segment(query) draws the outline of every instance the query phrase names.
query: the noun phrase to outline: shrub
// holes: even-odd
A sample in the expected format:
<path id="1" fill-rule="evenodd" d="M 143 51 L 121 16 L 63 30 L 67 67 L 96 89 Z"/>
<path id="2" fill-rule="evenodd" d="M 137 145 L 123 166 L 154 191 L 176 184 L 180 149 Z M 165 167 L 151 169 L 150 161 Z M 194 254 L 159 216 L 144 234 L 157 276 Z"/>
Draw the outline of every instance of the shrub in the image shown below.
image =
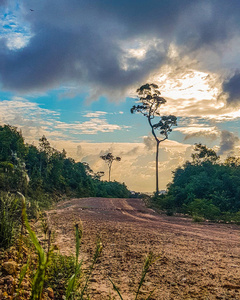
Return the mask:
<path id="1" fill-rule="evenodd" d="M 56 299 L 62 299 L 62 296 L 65 295 L 66 287 L 69 280 L 72 275 L 75 271 L 75 258 L 72 256 L 67 256 L 55 253 L 51 256 L 51 260 L 48 267 L 47 266 L 46 275 L 46 281 L 50 287 L 54 290 L 54 295 Z"/>
<path id="2" fill-rule="evenodd" d="M 187 205 L 187 209 L 190 214 L 191 215 L 195 217 L 201 217 L 210 220 L 214 220 L 219 219 L 220 215 L 220 209 L 213 204 L 212 203 L 211 201 L 204 199 L 195 199 Z"/>
<path id="3" fill-rule="evenodd" d="M 8 248 L 11 244 L 13 240 L 14 235 L 18 229 L 19 228 L 20 220 L 19 200 L 14 196 L 8 193 L 1 193 L 0 196 L 0 248 L 4 248 L 4 249 Z"/>

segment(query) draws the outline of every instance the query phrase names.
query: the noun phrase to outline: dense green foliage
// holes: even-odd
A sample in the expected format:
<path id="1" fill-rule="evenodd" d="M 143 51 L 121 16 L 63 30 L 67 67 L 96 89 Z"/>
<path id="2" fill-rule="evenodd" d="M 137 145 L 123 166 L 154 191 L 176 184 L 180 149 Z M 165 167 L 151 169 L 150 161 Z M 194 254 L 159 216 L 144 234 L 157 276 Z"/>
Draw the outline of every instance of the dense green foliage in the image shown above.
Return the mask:
<path id="1" fill-rule="evenodd" d="M 1 193 L 0 196 L 0 248 L 7 248 L 11 245 L 14 235 L 18 229 L 20 222 L 20 204 L 19 199 L 18 199 L 12 195 L 7 194 L 5 193 Z"/>
<path id="2" fill-rule="evenodd" d="M 117 182 L 111 182 L 101 181 L 98 173 L 95 174 L 87 163 L 76 162 L 71 158 L 66 158 L 66 150 L 59 151 L 51 147 L 50 143 L 44 135 L 40 140 L 38 147 L 24 143 L 24 140 L 21 133 L 17 128 L 8 125 L 0 126 L 0 191 L 10 192 L 14 192 L 18 191 L 24 194 L 27 198 L 36 199 L 40 206 L 46 206 L 49 201 L 49 199 L 63 195 L 81 197 L 93 196 L 112 197 L 129 197 L 129 192 L 125 185 Z"/>
<path id="3" fill-rule="evenodd" d="M 168 193 L 157 198 L 157 202 L 161 208 L 166 210 L 169 212 L 177 212 L 188 213 L 195 217 L 197 216 L 212 220 L 219 219 L 230 221 L 230 220 L 234 221 L 239 214 L 235 214 L 240 211 L 240 168 L 239 159 L 234 157 L 230 157 L 223 163 L 219 163 L 219 158 L 214 150 L 210 149 L 203 145 L 197 144 L 195 148 L 195 152 L 192 156 L 192 162 L 186 162 L 183 166 L 176 169 L 173 173 L 173 179 L 172 183 L 168 185 Z"/>

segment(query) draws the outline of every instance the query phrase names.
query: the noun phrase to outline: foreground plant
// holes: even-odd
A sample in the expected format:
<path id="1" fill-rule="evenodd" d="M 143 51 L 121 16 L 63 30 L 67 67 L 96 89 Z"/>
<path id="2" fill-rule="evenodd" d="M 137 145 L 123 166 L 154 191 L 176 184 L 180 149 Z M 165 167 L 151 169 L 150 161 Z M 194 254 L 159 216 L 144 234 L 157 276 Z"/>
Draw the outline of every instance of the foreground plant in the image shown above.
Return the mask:
<path id="1" fill-rule="evenodd" d="M 17 223 L 18 223 L 17 209 L 19 205 L 19 200 L 15 197 L 9 193 L 1 193 L 0 198 L 0 248 L 2 248 L 7 249 L 12 243 L 15 232 L 16 231 L 18 227 Z"/>
<path id="2" fill-rule="evenodd" d="M 142 272 L 141 276 L 136 293 L 134 300 L 137 300 L 140 292 L 141 288 L 143 285 L 146 275 L 149 270 L 150 266 L 152 265 L 154 261 L 154 257 L 152 252 L 150 252 L 146 258 L 145 261 Z M 109 279 L 112 284 L 114 289 L 117 293 L 119 296 L 121 300 L 123 300 L 123 298 L 118 287 L 117 287 L 111 279 L 110 277 Z M 149 300 L 152 295 L 154 291 L 155 290 L 151 291 L 149 295 L 146 299 L 147 300 Z"/>
<path id="3" fill-rule="evenodd" d="M 91 266 L 89 267 L 89 271 L 87 276 L 83 287 L 79 293 L 76 292 L 79 288 L 79 284 L 76 284 L 76 280 L 80 277 L 83 260 L 79 261 L 78 263 L 79 258 L 79 254 L 81 242 L 82 234 L 82 228 L 79 229 L 79 225 L 77 223 L 75 226 L 76 252 L 75 269 L 75 272 L 70 279 L 68 283 L 66 294 L 66 299 L 78 299 L 82 300 L 87 290 L 90 278 L 91 278 L 94 267 L 97 262 L 98 259 L 101 254 L 103 246 L 100 240 L 97 241 L 96 249 L 95 252 Z"/>
<path id="4" fill-rule="evenodd" d="M 74 299 L 75 292 L 74 291 L 76 279 L 80 274 L 83 260 L 82 260 L 79 262 L 78 263 L 79 258 L 79 254 L 81 242 L 82 234 L 82 228 L 79 229 L 79 225 L 77 223 L 75 226 L 75 230 L 76 248 L 76 253 L 75 258 L 76 256 L 75 265 L 75 272 L 70 279 L 68 283 L 66 294 L 66 299 Z"/>
<path id="5" fill-rule="evenodd" d="M 31 228 L 28 222 L 26 211 L 26 202 L 25 198 L 22 194 L 18 192 L 18 193 L 22 199 L 22 220 L 23 220 L 29 234 L 30 238 L 36 249 L 38 254 L 38 264 L 36 272 L 32 282 L 31 300 L 37 300 L 41 299 L 45 278 L 46 271 L 48 263 L 49 263 L 50 255 L 52 251 L 47 252 L 47 255 L 44 251 L 44 250 L 41 245 L 40 245 L 35 233 Z"/>
<path id="6" fill-rule="evenodd" d="M 85 292 L 86 292 L 90 278 L 91 278 L 94 267 L 97 262 L 98 259 L 101 254 L 103 248 L 102 244 L 100 240 L 98 240 L 96 247 L 96 248 L 92 263 L 89 269 L 89 273 L 86 279 L 85 284 L 80 295 L 80 298 L 78 299 L 82 300 Z"/>

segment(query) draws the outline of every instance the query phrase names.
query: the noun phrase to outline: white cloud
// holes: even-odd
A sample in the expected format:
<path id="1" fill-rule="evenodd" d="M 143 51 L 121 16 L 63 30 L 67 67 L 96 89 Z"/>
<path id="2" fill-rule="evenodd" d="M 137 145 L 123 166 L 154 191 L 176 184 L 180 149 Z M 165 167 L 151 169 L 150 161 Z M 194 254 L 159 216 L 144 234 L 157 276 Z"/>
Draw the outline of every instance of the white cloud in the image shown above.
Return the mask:
<path id="1" fill-rule="evenodd" d="M 213 133 L 217 135 L 218 134 L 220 133 L 219 129 L 215 126 L 208 126 L 205 124 L 196 124 L 186 127 L 178 127 L 173 130 L 178 131 L 184 134 L 191 135 L 198 134 L 200 132 L 206 134 L 206 135 L 209 134 Z"/>
<path id="2" fill-rule="evenodd" d="M 58 122 L 58 123 L 55 127 L 56 129 L 71 130 L 71 133 L 80 134 L 96 134 L 99 132 L 112 132 L 116 130 L 120 130 L 124 127 L 116 124 L 111 124 L 107 123 L 106 119 L 103 119 L 93 118 L 88 121 L 82 122 L 83 123 L 78 122 L 74 123 L 70 123 Z"/>
<path id="3" fill-rule="evenodd" d="M 26 47 L 32 35 L 30 31 L 30 27 L 29 27 L 21 22 L 21 18 L 16 10 L 12 7 L 14 11 L 14 13 L 12 12 L 10 6 L 8 12 L 9 13 L 4 13 L 0 19 L 0 26 L 1 24 L 0 35 L 1 37 L 6 39 L 6 46 L 11 50 L 16 50 Z"/>
<path id="4" fill-rule="evenodd" d="M 53 110 L 42 108 L 36 103 L 27 100 L 21 97 L 15 97 L 11 100 L 6 100 L 0 101 L 0 124 L 10 124 L 17 127 L 23 131 L 23 135 L 28 139 L 26 140 L 37 139 L 44 134 L 49 137 L 56 138 L 69 139 L 71 136 L 85 134 L 89 134 L 93 135 L 102 132 L 111 132 L 128 128 L 127 126 L 107 123 L 109 122 L 105 118 L 101 119 L 97 117 L 93 117 L 84 122 L 80 122 L 68 123 L 60 121 L 60 113 Z M 107 114 L 104 112 L 97 112 L 92 114 L 88 112 L 87 117 L 94 116 L 103 116 Z"/>
<path id="5" fill-rule="evenodd" d="M 30 37 L 18 32 L 13 32 L 15 33 L 8 34 L 7 37 L 7 47 L 11 50 L 15 50 L 20 49 L 26 46 L 29 41 Z"/>
<path id="6" fill-rule="evenodd" d="M 85 115 L 84 116 L 84 117 L 91 118 L 97 118 L 101 116 L 105 116 L 107 113 L 108 112 L 100 111 L 97 111 L 93 112 L 89 112 Z"/>

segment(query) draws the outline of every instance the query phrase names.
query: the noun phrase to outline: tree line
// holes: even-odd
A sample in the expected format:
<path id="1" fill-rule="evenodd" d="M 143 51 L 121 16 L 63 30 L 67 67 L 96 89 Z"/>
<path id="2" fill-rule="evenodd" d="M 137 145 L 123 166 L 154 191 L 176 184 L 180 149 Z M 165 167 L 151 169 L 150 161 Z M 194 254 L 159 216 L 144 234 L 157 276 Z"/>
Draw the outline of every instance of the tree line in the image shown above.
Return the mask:
<path id="1" fill-rule="evenodd" d="M 190 214 L 197 220 L 206 219 L 213 220 L 234 221 L 240 223 L 240 158 L 233 156 L 229 156 L 224 162 L 220 162 L 220 158 L 215 151 L 199 143 L 195 145 L 194 153 L 192 155 L 192 161 L 187 161 L 182 167 L 178 167 L 173 173 L 173 181 L 168 185 L 167 194 L 159 196 L 155 198 L 156 202 L 160 208 L 165 210 L 170 214 L 177 212 Z"/>
<path id="2" fill-rule="evenodd" d="M 87 163 L 77 162 L 73 159 L 66 156 L 66 150 L 59 151 L 53 148 L 45 136 L 39 139 L 39 144 L 36 146 L 25 143 L 21 132 L 16 127 L 8 125 L 0 126 L 0 191 L 11 192 L 19 191 L 28 197 L 36 199 L 47 199 L 47 196 L 56 197 L 63 195 L 79 197 L 87 197 L 91 196 L 104 197 L 129 197 L 129 191 L 124 183 L 101 181 L 102 172 L 94 173 Z"/>

